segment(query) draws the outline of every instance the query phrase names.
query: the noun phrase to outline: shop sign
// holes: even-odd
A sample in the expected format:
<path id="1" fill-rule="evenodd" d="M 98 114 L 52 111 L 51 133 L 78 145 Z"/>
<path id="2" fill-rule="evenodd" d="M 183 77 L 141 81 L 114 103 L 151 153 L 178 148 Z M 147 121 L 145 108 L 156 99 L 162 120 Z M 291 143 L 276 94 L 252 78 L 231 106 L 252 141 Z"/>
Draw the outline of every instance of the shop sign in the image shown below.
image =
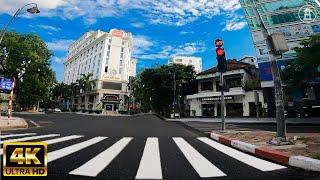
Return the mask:
<path id="1" fill-rule="evenodd" d="M 220 101 L 221 99 L 221 97 L 212 97 L 208 98 L 202 98 L 202 101 Z M 232 100 L 235 98 L 232 96 L 225 96 L 224 99 L 227 100 Z"/>

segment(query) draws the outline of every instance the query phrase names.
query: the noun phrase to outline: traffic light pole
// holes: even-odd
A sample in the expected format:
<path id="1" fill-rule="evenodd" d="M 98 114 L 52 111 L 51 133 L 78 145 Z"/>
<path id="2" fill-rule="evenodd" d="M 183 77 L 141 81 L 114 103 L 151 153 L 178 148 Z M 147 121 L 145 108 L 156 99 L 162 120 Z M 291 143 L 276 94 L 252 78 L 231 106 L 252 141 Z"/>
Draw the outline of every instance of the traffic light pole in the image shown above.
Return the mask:
<path id="1" fill-rule="evenodd" d="M 224 94 L 224 83 L 223 72 L 220 72 L 220 76 L 221 88 L 221 117 L 222 131 L 225 131 L 226 130 L 225 123 L 225 110 L 224 112 L 225 108 L 224 110 L 225 105 Z"/>
<path id="2" fill-rule="evenodd" d="M 272 50 L 272 43 L 270 39 L 268 37 L 269 35 L 260 15 L 257 9 L 257 7 L 254 1 L 255 0 L 251 0 L 252 8 L 257 18 L 258 22 L 260 25 L 262 33 L 266 41 L 269 52 L 269 57 L 272 75 L 273 77 L 274 86 L 275 98 L 276 112 L 277 128 L 277 132 L 276 137 L 281 139 L 279 140 L 281 141 L 285 141 L 286 139 L 286 127 L 284 113 L 284 109 L 283 94 L 281 81 L 279 69 L 276 60 L 276 56 L 274 52 Z"/>

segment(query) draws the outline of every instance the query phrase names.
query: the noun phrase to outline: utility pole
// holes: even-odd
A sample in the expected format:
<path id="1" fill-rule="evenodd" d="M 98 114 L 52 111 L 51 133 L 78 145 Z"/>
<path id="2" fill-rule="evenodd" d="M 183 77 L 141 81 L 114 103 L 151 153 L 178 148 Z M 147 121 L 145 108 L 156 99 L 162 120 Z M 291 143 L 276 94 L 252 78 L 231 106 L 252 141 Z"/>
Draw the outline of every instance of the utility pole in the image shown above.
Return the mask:
<path id="1" fill-rule="evenodd" d="M 276 138 L 281 141 L 285 141 L 286 139 L 286 127 L 284 113 L 284 109 L 283 94 L 281 81 L 279 69 L 276 60 L 275 45 L 273 41 L 271 35 L 270 37 L 260 15 L 257 9 L 257 8 L 256 4 L 254 0 L 250 0 L 253 8 L 252 8 L 258 21 L 259 26 L 260 25 L 263 36 L 266 40 L 266 42 L 269 52 L 269 57 L 272 75 L 273 77 L 274 87 L 275 97 L 276 113 L 277 127 L 277 131 Z"/>

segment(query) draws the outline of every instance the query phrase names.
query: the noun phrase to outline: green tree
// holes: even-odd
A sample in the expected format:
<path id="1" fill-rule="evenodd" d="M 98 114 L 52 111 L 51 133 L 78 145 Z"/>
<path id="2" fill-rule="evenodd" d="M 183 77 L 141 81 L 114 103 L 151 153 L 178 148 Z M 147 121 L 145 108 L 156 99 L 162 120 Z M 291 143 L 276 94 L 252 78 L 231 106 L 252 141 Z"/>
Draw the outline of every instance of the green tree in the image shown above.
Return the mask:
<path id="1" fill-rule="evenodd" d="M 52 54 L 43 40 L 38 36 L 34 34 L 19 34 L 15 32 L 10 32 L 5 35 L 1 46 L 6 48 L 9 53 L 8 57 L 5 61 L 5 69 L 1 69 L 0 74 L 15 77 L 16 81 L 15 93 L 16 97 L 16 101 L 17 105 L 23 108 L 27 108 L 34 107 L 38 101 L 42 101 L 46 99 L 50 96 L 50 91 L 54 84 L 55 80 L 55 75 L 50 66 L 50 59 Z"/>
<path id="2" fill-rule="evenodd" d="M 137 77 L 133 83 L 133 92 L 137 102 L 141 102 L 142 106 L 142 111 L 147 111 L 151 109 L 158 113 L 160 112 L 167 116 L 168 116 L 171 110 L 173 102 L 173 95 L 174 97 L 173 88 L 174 83 L 173 80 L 173 76 L 175 73 L 176 87 L 176 99 L 178 99 L 180 95 L 180 88 L 181 84 L 189 82 L 195 78 L 195 74 L 194 70 L 192 66 L 187 66 L 175 64 L 173 65 L 168 65 L 162 66 L 152 69 L 146 69 Z"/>
<path id="3" fill-rule="evenodd" d="M 297 54 L 297 59 L 292 61 L 288 61 L 286 67 L 282 73 L 282 78 L 284 82 L 287 86 L 286 88 L 287 93 L 291 94 L 297 91 L 304 91 L 307 87 L 313 86 L 319 90 L 320 79 L 320 59 L 319 61 L 320 53 L 320 35 L 315 35 L 306 40 L 305 40 L 300 43 L 301 47 L 294 48 Z"/>

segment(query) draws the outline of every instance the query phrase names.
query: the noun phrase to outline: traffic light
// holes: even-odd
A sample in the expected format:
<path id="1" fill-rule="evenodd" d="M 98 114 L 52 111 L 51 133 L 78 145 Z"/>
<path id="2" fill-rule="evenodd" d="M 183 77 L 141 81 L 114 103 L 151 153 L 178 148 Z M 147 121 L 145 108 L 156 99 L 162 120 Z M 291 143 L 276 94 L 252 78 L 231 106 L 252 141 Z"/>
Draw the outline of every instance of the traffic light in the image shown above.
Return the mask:
<path id="1" fill-rule="evenodd" d="M 223 73 L 227 71 L 227 64 L 225 56 L 225 52 L 223 48 L 222 49 L 223 43 L 224 42 L 220 39 L 216 39 L 215 42 L 216 48 L 216 52 L 218 65 L 217 67 L 219 72 L 223 72 Z"/>

